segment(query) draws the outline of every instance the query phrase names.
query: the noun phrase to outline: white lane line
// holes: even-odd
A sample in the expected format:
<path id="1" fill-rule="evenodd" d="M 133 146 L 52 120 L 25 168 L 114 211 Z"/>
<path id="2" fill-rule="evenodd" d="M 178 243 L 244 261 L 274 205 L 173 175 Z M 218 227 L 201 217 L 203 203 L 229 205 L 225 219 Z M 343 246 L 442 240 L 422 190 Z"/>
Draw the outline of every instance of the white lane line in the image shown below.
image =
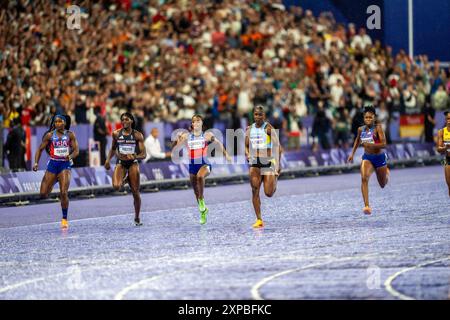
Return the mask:
<path id="1" fill-rule="evenodd" d="M 277 278 L 291 273 L 313 268 L 320 266 L 326 265 L 331 263 L 344 261 L 349 260 L 354 260 L 366 258 L 371 256 L 380 257 L 385 253 L 392 253 L 399 252 L 405 249 L 419 248 L 421 247 L 428 246 L 446 243 L 444 242 L 435 242 L 437 243 L 425 244 L 413 247 L 406 248 L 394 250 L 390 250 L 382 253 L 374 253 L 360 256 L 352 257 L 346 257 L 337 259 L 333 259 L 321 263 L 313 264 L 298 268 L 286 270 L 262 279 L 251 288 L 251 295 L 254 300 L 264 300 L 259 291 L 261 287 L 265 285 L 269 282 Z M 445 260 L 450 259 L 450 258 L 444 259 Z"/>
<path id="2" fill-rule="evenodd" d="M 133 215 L 133 213 L 127 213 L 123 214 L 112 215 L 97 217 L 74 219 L 69 221 L 79 221 L 101 219 L 117 217 Z M 0 227 L 0 230 L 4 229 L 8 230 L 11 229 L 28 227 L 50 225 L 57 224 L 60 222 L 48 222 L 46 223 L 34 224 L 17 226 L 9 227 Z M 141 214 L 153 214 L 158 212 L 171 211 L 181 209 L 185 209 L 198 208 L 194 206 L 187 206 L 189 207 L 184 207 L 164 209 L 159 209 L 154 211 L 148 212 L 141 212 Z M 306 192 L 306 193 L 291 195 L 281 195 L 276 198 L 290 197 L 312 195 L 322 195 L 324 192 L 316 192 L 310 193 Z M 407 183 L 401 183 L 393 185 L 391 183 L 391 187 L 396 186 L 400 187 L 404 186 L 419 185 L 424 183 L 422 182 L 409 182 L 411 183 L 405 182 Z M 354 190 L 356 186 L 354 187 L 341 189 L 337 190 L 327 191 L 325 192 L 332 193 Z M 227 202 L 227 204 L 234 203 L 232 204 L 244 203 L 248 203 L 248 200 L 239 200 L 237 201 Z M 426 181 L 428 183 L 435 182 L 430 179 Z M 441 181 L 440 176 L 436 176 L 440 182 Z M 222 203 L 214 203 L 219 205 Z"/>
<path id="3" fill-rule="evenodd" d="M 173 275 L 178 273 L 187 272 L 184 270 L 180 270 L 180 271 L 169 273 L 165 273 L 150 277 L 151 278 L 146 278 L 131 285 L 126 287 L 114 296 L 114 300 L 123 300 L 125 297 L 129 292 L 137 289 L 145 284 L 153 281 L 166 276 Z"/>
<path id="4" fill-rule="evenodd" d="M 74 219 L 69 220 L 69 224 L 71 222 L 76 222 L 92 220 L 103 219 L 108 219 L 116 217 L 130 216 L 134 216 L 134 213 L 126 213 L 124 214 L 111 215 L 107 216 L 95 217 L 88 218 Z M 28 228 L 30 227 L 41 226 L 58 224 L 61 222 L 57 221 L 59 222 L 51 222 L 35 224 L 17 226 L 2 228 L 0 228 L 0 230 L 4 230 L 5 229 L 7 230 L 19 228 Z M 141 212 L 141 216 L 142 218 L 142 214 L 151 214 L 168 211 L 175 210 L 173 209 L 160 209 L 162 210 L 158 210 L 150 212 Z M 198 207 L 188 207 L 184 208 L 175 208 L 177 209 L 181 209 L 196 208 Z M 69 233 L 70 231 L 70 226 L 69 228 Z"/>
<path id="5" fill-rule="evenodd" d="M 270 276 L 264 278 L 254 285 L 251 289 L 251 295 L 254 300 L 264 300 L 264 299 L 259 292 L 260 289 L 269 282 L 275 279 L 286 275 L 291 273 L 309 269 L 317 267 L 326 265 L 331 263 L 347 261 L 362 259 L 367 258 L 371 256 L 378 255 L 376 254 L 370 254 L 366 255 L 353 257 L 347 257 L 335 259 L 331 259 L 331 260 L 319 263 L 311 264 L 306 266 L 288 270 L 283 271 Z"/>
<path id="6" fill-rule="evenodd" d="M 58 276 L 63 276 L 72 274 L 74 272 L 64 272 L 66 273 L 62 273 L 51 276 L 47 276 L 31 279 L 24 281 L 20 282 L 0 288 L 0 293 L 4 293 L 4 292 L 16 289 L 25 285 L 31 284 L 46 280 L 46 279 L 60 277 Z"/>
<path id="7" fill-rule="evenodd" d="M 263 300 L 259 293 L 259 290 L 262 286 L 276 278 L 294 272 L 308 269 L 329 264 L 335 262 L 348 261 L 367 258 L 373 256 L 379 257 L 381 253 L 373 253 L 359 256 L 338 258 L 319 263 L 317 263 L 294 269 L 286 270 L 263 279 L 251 288 L 251 292 L 254 300 Z M 183 273 L 192 272 L 198 269 L 210 267 L 216 265 L 214 264 L 205 265 L 200 268 L 195 268 L 187 270 L 181 270 L 170 273 L 165 273 L 143 279 L 128 286 L 115 295 L 114 300 L 123 300 L 129 292 L 137 289 L 145 284 L 159 279 L 166 276 Z M 330 257 L 329 255 L 316 257 L 292 255 L 292 252 L 290 256 L 276 257 L 277 259 L 284 260 L 303 258 L 311 259 L 326 258 Z M 273 256 L 268 255 L 266 256 L 256 257 L 244 259 L 240 259 L 238 263 L 245 261 L 260 260 L 260 259 L 265 260 L 268 258 L 273 258 Z M 434 243 L 430 244 L 426 244 L 418 247 L 439 244 L 443 244 L 441 243 Z M 391 250 L 386 252 L 397 252 L 402 250 Z M 192 260 L 196 261 L 199 259 L 195 258 Z"/>
<path id="8" fill-rule="evenodd" d="M 60 277 L 64 276 L 68 276 L 73 274 L 73 270 L 71 270 L 71 271 L 53 274 L 53 275 L 38 277 L 39 278 L 34 278 L 3 287 L 0 288 L 0 293 L 2 293 L 19 288 L 26 285 L 32 284 L 43 281 Z M 89 267 L 83 269 L 83 268 L 79 267 L 79 269 L 81 273 L 91 271 L 98 269 L 104 269 L 105 265 L 99 266 L 98 265 Z M 127 266 L 132 263 L 127 262 L 129 263 L 125 263 L 125 266 Z M 117 260 L 112 259 L 108 262 L 115 261 Z M 66 268 L 70 268 L 74 266 L 69 266 Z"/>
<path id="9" fill-rule="evenodd" d="M 415 298 L 405 295 L 393 288 L 392 283 L 398 276 L 407 272 L 426 266 L 440 262 L 447 261 L 445 260 L 450 260 L 450 256 L 445 258 L 437 260 L 425 262 L 412 267 L 406 268 L 397 272 L 392 275 L 385 281 L 384 285 L 387 291 L 393 296 L 400 299 L 405 300 L 415 300 Z"/>

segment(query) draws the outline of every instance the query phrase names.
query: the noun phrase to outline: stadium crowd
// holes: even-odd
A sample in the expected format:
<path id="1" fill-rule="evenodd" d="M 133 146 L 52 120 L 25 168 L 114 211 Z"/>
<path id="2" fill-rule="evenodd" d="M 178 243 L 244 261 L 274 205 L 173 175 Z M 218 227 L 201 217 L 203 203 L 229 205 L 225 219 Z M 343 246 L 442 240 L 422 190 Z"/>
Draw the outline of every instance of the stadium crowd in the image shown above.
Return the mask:
<path id="1" fill-rule="evenodd" d="M 314 117 L 312 135 L 323 148 L 349 145 L 357 128 L 362 122 L 361 108 L 368 103 L 377 107 L 378 117 L 389 137 L 388 124 L 391 119 L 402 114 L 425 114 L 425 125 L 433 125 L 434 112 L 450 106 L 450 70 L 440 66 L 439 61 L 432 62 L 424 55 L 411 60 L 403 50 L 394 55 L 391 48 L 371 39 L 364 28 L 336 23 L 331 13 L 324 12 L 317 17 L 310 11 L 297 7 L 285 8 L 280 1 L 246 1 L 234 0 L 212 1 L 151 1 L 139 0 L 95 1 L 37 1 L 17 0 L 2 3 L 0 13 L 0 109 L 4 119 L 3 127 L 11 127 L 19 118 L 21 125 L 47 125 L 51 116 L 57 112 L 72 115 L 72 123 L 95 123 L 97 109 L 105 118 L 107 123 L 118 123 L 121 112 L 127 110 L 136 115 L 141 127 L 144 121 L 175 122 L 182 119 L 190 119 L 194 113 L 205 114 L 210 127 L 217 120 L 226 121 L 228 128 L 238 128 L 242 117 L 251 118 L 253 105 L 262 104 L 267 107 L 268 118 L 275 127 L 281 129 L 290 150 L 298 148 L 303 118 L 309 115 Z M 81 8 L 80 30 L 67 27 L 69 15 L 66 10 L 73 3 Z"/>

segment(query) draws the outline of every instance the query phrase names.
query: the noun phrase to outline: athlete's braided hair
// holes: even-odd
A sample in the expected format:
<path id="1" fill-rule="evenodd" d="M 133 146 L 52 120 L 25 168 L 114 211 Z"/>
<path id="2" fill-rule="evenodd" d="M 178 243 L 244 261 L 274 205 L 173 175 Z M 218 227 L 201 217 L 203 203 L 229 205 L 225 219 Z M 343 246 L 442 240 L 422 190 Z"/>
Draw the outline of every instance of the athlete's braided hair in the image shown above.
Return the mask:
<path id="1" fill-rule="evenodd" d="M 134 116 L 129 112 L 125 112 L 121 114 L 120 118 L 121 122 L 124 116 L 125 116 L 131 119 L 132 121 L 131 127 L 134 131 L 136 128 L 136 120 Z"/>
<path id="2" fill-rule="evenodd" d="M 257 111 L 258 110 L 263 111 L 261 112 L 265 113 L 265 107 L 262 105 L 256 105 L 253 110 L 253 112 Z"/>
<path id="3" fill-rule="evenodd" d="M 373 105 L 368 105 L 364 107 L 363 114 L 367 113 L 368 112 L 373 113 L 376 117 L 376 111 Z"/>
<path id="4" fill-rule="evenodd" d="M 51 119 L 50 121 L 49 128 L 43 135 L 41 140 L 43 140 L 46 135 L 50 132 L 54 130 L 55 130 L 55 126 L 54 121 L 55 123 L 56 118 L 60 118 L 64 120 L 65 124 L 65 130 L 69 130 L 71 125 L 71 117 L 68 115 L 55 114 Z M 50 144 L 48 144 L 45 149 L 48 154 L 50 154 Z"/>

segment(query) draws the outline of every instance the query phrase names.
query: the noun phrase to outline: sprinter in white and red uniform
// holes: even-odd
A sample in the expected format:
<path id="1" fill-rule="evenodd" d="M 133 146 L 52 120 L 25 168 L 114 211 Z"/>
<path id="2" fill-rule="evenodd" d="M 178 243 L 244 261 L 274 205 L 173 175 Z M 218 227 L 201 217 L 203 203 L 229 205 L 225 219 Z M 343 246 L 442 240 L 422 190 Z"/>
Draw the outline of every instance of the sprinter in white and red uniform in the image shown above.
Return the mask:
<path id="1" fill-rule="evenodd" d="M 68 130 L 70 127 L 70 119 L 62 115 L 55 115 L 52 122 L 50 129 L 44 136 L 41 144 L 36 152 L 33 170 L 37 171 L 38 167 L 38 163 L 43 150 L 46 149 L 49 154 L 50 158 L 47 164 L 47 168 L 42 181 L 40 191 L 41 198 L 47 198 L 53 188 L 54 184 L 58 181 L 60 186 L 60 194 L 62 213 L 62 219 L 61 226 L 64 230 L 68 228 L 68 220 L 67 220 L 69 201 L 68 194 L 69 184 L 70 186 L 72 160 L 79 155 L 78 143 L 74 133 Z"/>
<path id="2" fill-rule="evenodd" d="M 203 117 L 197 114 L 192 117 L 191 123 L 191 133 L 184 133 L 178 136 L 173 146 L 173 148 L 184 145 L 188 148 L 189 162 L 189 169 L 190 179 L 198 205 L 200 216 L 200 224 L 204 225 L 207 221 L 207 215 L 209 210 L 206 206 L 204 196 L 205 179 L 210 174 L 212 167 L 207 158 L 208 145 L 215 142 L 229 163 L 231 159 L 223 145 L 211 132 L 204 132 L 203 123 Z"/>

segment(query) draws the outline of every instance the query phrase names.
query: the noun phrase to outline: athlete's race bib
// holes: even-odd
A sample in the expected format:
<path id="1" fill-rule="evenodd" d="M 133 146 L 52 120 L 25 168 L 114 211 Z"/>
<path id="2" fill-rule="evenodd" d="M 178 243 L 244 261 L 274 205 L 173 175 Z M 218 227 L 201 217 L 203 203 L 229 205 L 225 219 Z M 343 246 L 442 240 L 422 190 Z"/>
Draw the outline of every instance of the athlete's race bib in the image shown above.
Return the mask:
<path id="1" fill-rule="evenodd" d="M 366 143 L 373 144 L 375 143 L 373 137 L 363 137 L 365 138 L 361 138 L 361 143 Z"/>
<path id="2" fill-rule="evenodd" d="M 444 146 L 448 146 L 446 147 L 450 146 L 450 142 L 444 142 Z M 450 149 L 447 149 L 447 155 L 450 155 Z"/>
<path id="3" fill-rule="evenodd" d="M 257 149 L 263 149 L 267 148 L 266 141 L 264 140 L 266 140 L 264 136 L 260 136 L 259 135 L 255 136 L 251 136 L 250 139 L 250 140 L 252 147 L 252 148 Z"/>
<path id="4" fill-rule="evenodd" d="M 122 154 L 134 154 L 135 152 L 135 146 L 133 145 L 120 145 L 119 148 L 119 152 Z"/>
<path id="5" fill-rule="evenodd" d="M 188 147 L 190 150 L 194 150 L 203 149 L 203 148 L 205 144 L 205 140 L 203 139 L 199 139 L 197 140 L 189 140 L 188 143 Z"/>
<path id="6" fill-rule="evenodd" d="M 69 155 L 69 147 L 55 147 L 54 150 L 54 155 L 58 157 L 65 157 Z"/>

